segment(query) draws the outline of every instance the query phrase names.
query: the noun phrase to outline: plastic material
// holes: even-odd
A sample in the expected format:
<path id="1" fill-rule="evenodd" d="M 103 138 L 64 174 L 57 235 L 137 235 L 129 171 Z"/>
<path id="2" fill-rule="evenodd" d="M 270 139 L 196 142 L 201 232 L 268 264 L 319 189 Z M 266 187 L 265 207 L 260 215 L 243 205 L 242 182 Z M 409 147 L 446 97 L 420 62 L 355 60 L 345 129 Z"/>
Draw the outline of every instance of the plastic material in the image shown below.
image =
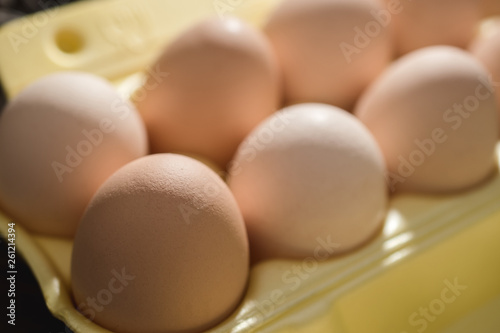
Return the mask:
<path id="1" fill-rule="evenodd" d="M 252 268 L 250 282 L 245 298 L 233 315 L 210 332 L 359 333 L 400 333 L 425 332 L 460 333 L 469 332 L 500 333 L 500 182 L 500 175 L 496 175 L 486 183 L 470 191 L 458 195 L 429 197 L 405 195 L 393 198 L 383 231 L 367 245 L 352 253 L 324 261 L 325 251 L 335 251 L 335 244 L 329 244 L 328 234 L 318 240 L 317 256 L 301 261 L 286 261 L 278 260 L 263 262 Z M 174 0 L 122 1 L 102 0 L 81 2 L 14 21 L 0 28 L 0 74 L 8 96 L 13 96 L 26 85 L 41 76 L 63 69 L 79 69 L 99 74 L 115 82 L 119 91 L 128 96 L 141 83 L 141 72 L 157 55 L 163 44 L 192 22 L 206 15 L 239 15 L 257 26 L 261 25 L 269 11 L 278 1 Z M 108 331 L 89 321 L 74 308 L 71 298 L 69 272 L 72 244 L 70 240 L 31 235 L 16 223 L 16 248 L 26 259 L 40 284 L 49 309 L 75 332 L 95 333 Z M 9 219 L 0 215 L 0 233 L 6 237 Z"/>

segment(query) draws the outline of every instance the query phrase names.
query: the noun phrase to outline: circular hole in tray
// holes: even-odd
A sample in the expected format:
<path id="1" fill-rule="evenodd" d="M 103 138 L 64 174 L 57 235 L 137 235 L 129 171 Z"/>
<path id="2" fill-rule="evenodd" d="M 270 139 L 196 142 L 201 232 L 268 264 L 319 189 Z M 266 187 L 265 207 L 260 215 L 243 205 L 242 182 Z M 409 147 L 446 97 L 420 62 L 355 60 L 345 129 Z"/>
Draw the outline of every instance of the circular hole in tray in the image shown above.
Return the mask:
<path id="1" fill-rule="evenodd" d="M 84 41 L 82 36 L 77 32 L 73 30 L 69 29 L 61 29 L 56 33 L 55 37 L 55 41 L 57 46 L 62 52 L 71 54 L 79 52 L 84 47 Z"/>

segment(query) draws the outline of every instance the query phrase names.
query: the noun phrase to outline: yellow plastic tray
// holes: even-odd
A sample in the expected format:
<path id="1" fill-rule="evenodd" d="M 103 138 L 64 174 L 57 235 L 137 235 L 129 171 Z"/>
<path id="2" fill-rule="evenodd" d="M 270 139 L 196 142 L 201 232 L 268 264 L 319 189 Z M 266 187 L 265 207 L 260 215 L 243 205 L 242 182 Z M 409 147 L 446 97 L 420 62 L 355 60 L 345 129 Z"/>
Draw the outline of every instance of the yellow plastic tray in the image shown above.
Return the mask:
<path id="1" fill-rule="evenodd" d="M 261 263 L 252 268 L 248 290 L 243 301 L 233 315 L 210 332 L 229 332 L 408 333 L 418 332 L 471 333 L 500 333 L 500 174 L 485 184 L 468 192 L 451 196 L 399 196 L 391 200 L 391 207 L 383 230 L 379 236 L 366 246 L 351 254 L 328 260 L 313 258 L 301 261 L 274 260 Z M 110 79 L 124 95 L 129 95 L 141 81 L 141 73 L 168 41 L 189 24 L 207 15 L 239 15 L 258 27 L 278 1 L 226 0 L 156 0 L 144 1 L 122 0 L 103 0 L 77 3 L 12 22 L 0 29 L 0 75 L 9 97 L 37 78 L 58 70 L 72 69 L 89 71 Z M 73 307 L 70 291 L 70 260 L 73 241 L 30 234 L 16 223 L 16 250 L 24 256 L 39 282 L 49 310 L 76 332 L 109 332 L 84 318 Z M 9 220 L 0 213 L 0 232 L 5 238 Z"/>

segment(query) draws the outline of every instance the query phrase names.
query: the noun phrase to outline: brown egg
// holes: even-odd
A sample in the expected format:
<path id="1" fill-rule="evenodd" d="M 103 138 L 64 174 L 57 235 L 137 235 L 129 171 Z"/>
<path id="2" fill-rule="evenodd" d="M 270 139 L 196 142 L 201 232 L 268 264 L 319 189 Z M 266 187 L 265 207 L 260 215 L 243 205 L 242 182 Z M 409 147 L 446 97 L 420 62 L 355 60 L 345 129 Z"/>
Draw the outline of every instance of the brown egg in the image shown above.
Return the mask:
<path id="1" fill-rule="evenodd" d="M 476 27 L 482 15 L 481 0 L 433 0 L 403 1 L 385 0 L 387 11 L 390 11 L 395 27 L 395 36 L 396 50 L 399 55 L 405 54 L 414 50 L 428 46 L 437 45 L 449 45 L 462 48 L 466 48 L 474 35 Z"/>
<path id="2" fill-rule="evenodd" d="M 369 131 L 352 115 L 336 107 L 322 104 L 299 104 L 286 108 L 270 117 L 255 129 L 239 148 L 230 170 L 228 183 L 242 211 L 249 234 L 253 260 L 276 257 L 320 259 L 350 250 L 366 241 L 379 229 L 385 215 L 387 196 L 384 161 L 381 153 Z"/>
<path id="3" fill-rule="evenodd" d="M 483 16 L 488 17 L 486 16 L 491 16 L 500 15 L 500 1 L 496 0 L 482 0 Z"/>
<path id="4" fill-rule="evenodd" d="M 466 189 L 481 182 L 491 174 L 495 166 L 494 154 L 499 132 L 498 116 L 493 88 L 488 80 L 488 74 L 482 65 L 468 53 L 457 48 L 446 46 L 434 46 L 413 52 L 396 61 L 369 89 L 356 107 L 355 113 L 374 135 L 385 157 L 389 172 L 389 182 L 391 190 L 439 193 Z"/>
<path id="5" fill-rule="evenodd" d="M 391 24 L 377 0 L 287 0 L 282 3 L 271 16 L 265 27 L 265 31 L 273 44 L 282 68 L 286 101 L 290 104 L 305 102 L 318 102 L 331 104 L 349 110 L 365 87 L 389 64 L 392 55 Z"/>
<path id="6" fill-rule="evenodd" d="M 500 113 L 500 19 L 486 21 L 482 34 L 479 34 L 472 44 L 471 49 L 472 54 L 476 56 L 488 70 L 492 77 L 492 83 L 496 90 L 497 107 Z"/>
<path id="7" fill-rule="evenodd" d="M 280 88 L 279 73 L 274 55 L 269 44 L 262 34 L 236 18 L 222 20 L 213 17 L 190 28 L 170 44 L 153 67 L 155 75 L 149 75 L 146 83 L 135 97 L 137 106 L 145 121 L 149 135 L 152 152 L 178 152 L 202 155 L 212 160 L 224 168 L 232 157 L 238 145 L 251 130 L 263 119 L 275 111 L 280 101 Z"/>
<path id="8" fill-rule="evenodd" d="M 14 219 L 33 232 L 59 236 L 73 236 L 86 206 L 97 189 L 109 175 L 125 164 L 147 153 L 147 139 L 143 122 L 132 105 L 121 98 L 110 84 L 101 78 L 89 74 L 74 72 L 61 72 L 41 79 L 30 85 L 10 102 L 0 116 L 0 200 L 2 208 Z"/>
<path id="9" fill-rule="evenodd" d="M 201 332 L 217 324 L 231 313 L 239 302 L 245 289 L 248 273 L 248 242 L 241 214 L 234 199 L 226 185 L 214 172 L 200 162 L 185 156 L 172 154 L 158 154 L 141 158 L 123 167 L 109 178 L 97 192 L 85 213 L 75 238 L 72 261 L 72 287 L 77 307 L 80 312 L 103 327 L 117 333 L 182 332 Z"/>

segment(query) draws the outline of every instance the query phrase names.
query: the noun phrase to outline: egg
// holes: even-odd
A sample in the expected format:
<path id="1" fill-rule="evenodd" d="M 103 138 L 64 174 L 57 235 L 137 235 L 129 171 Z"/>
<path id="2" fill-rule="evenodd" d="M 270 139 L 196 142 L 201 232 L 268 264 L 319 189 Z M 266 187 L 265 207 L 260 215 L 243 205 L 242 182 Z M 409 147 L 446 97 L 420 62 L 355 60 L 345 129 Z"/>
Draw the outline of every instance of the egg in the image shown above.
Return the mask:
<path id="1" fill-rule="evenodd" d="M 9 216 L 32 232 L 58 236 L 72 237 L 86 206 L 97 189 L 112 173 L 125 164 L 147 153 L 147 138 L 144 124 L 132 104 L 122 99 L 110 84 L 103 79 L 93 75 L 77 72 L 60 72 L 40 79 L 28 86 L 7 105 L 0 117 L 0 205 Z"/>
<path id="2" fill-rule="evenodd" d="M 272 44 L 278 57 L 283 75 L 286 104 L 309 102 L 327 103 L 349 110 L 363 90 L 389 63 L 392 56 L 391 23 L 377 0 L 286 0 L 269 17 L 264 29 Z"/>
<path id="3" fill-rule="evenodd" d="M 429 0 L 407 1 L 384 0 L 387 9 L 390 13 L 395 26 L 395 41 L 397 53 L 401 55 L 425 47 L 435 45 L 448 45 L 462 48 L 466 48 L 473 37 L 475 32 L 476 26 L 481 18 L 482 12 L 481 0 Z"/>
<path id="4" fill-rule="evenodd" d="M 268 42 L 262 34 L 239 19 L 229 17 L 226 19 L 210 18 L 193 26 L 176 38 L 164 51 L 152 68 L 146 82 L 135 96 L 136 104 L 146 123 L 152 152 L 177 152 L 201 155 L 217 163 L 221 168 L 225 168 L 242 140 L 259 122 L 277 110 L 281 98 L 280 91 L 280 78 L 275 56 Z"/>
<path id="5" fill-rule="evenodd" d="M 500 2 L 497 0 L 482 0 L 483 16 L 489 16 L 500 15 Z"/>
<path id="6" fill-rule="evenodd" d="M 251 252 L 254 261 L 278 257 L 285 258 L 323 258 L 350 250 L 365 242 L 380 229 L 385 213 L 387 202 L 387 191 L 385 181 L 385 167 L 382 155 L 372 136 L 360 121 L 344 110 L 326 104 L 306 103 L 289 106 L 261 123 L 240 146 L 230 169 L 228 183 L 240 207 L 249 233 Z M 326 243 L 330 245 L 327 249 L 319 248 Z"/>
<path id="7" fill-rule="evenodd" d="M 238 304 L 245 290 L 248 274 L 248 242 L 242 216 L 232 195 L 224 182 L 204 164 L 186 156 L 171 154 L 156 154 L 141 158 L 126 165 L 111 176 L 102 186 L 93 198 L 83 217 L 75 238 L 71 267 L 72 288 L 76 306 L 80 312 L 99 325 L 115 333 L 192 332 L 201 332 L 217 324 L 231 313 Z"/>
<path id="8" fill-rule="evenodd" d="M 391 190 L 431 193 L 443 193 L 467 189 L 485 180 L 493 171 L 495 167 L 494 153 L 499 131 L 498 116 L 493 87 L 488 79 L 488 74 L 483 66 L 468 53 L 458 48 L 446 46 L 433 46 L 410 53 L 397 61 L 373 84 L 362 98 L 356 108 L 355 113 L 374 135 L 385 157 L 389 172 L 388 178 Z"/>
<path id="9" fill-rule="evenodd" d="M 475 55 L 488 70 L 492 77 L 492 84 L 496 90 L 497 107 L 500 113 L 500 19 L 492 20 L 486 22 L 483 33 L 478 35 L 471 45 L 471 51 L 473 55 Z"/>

